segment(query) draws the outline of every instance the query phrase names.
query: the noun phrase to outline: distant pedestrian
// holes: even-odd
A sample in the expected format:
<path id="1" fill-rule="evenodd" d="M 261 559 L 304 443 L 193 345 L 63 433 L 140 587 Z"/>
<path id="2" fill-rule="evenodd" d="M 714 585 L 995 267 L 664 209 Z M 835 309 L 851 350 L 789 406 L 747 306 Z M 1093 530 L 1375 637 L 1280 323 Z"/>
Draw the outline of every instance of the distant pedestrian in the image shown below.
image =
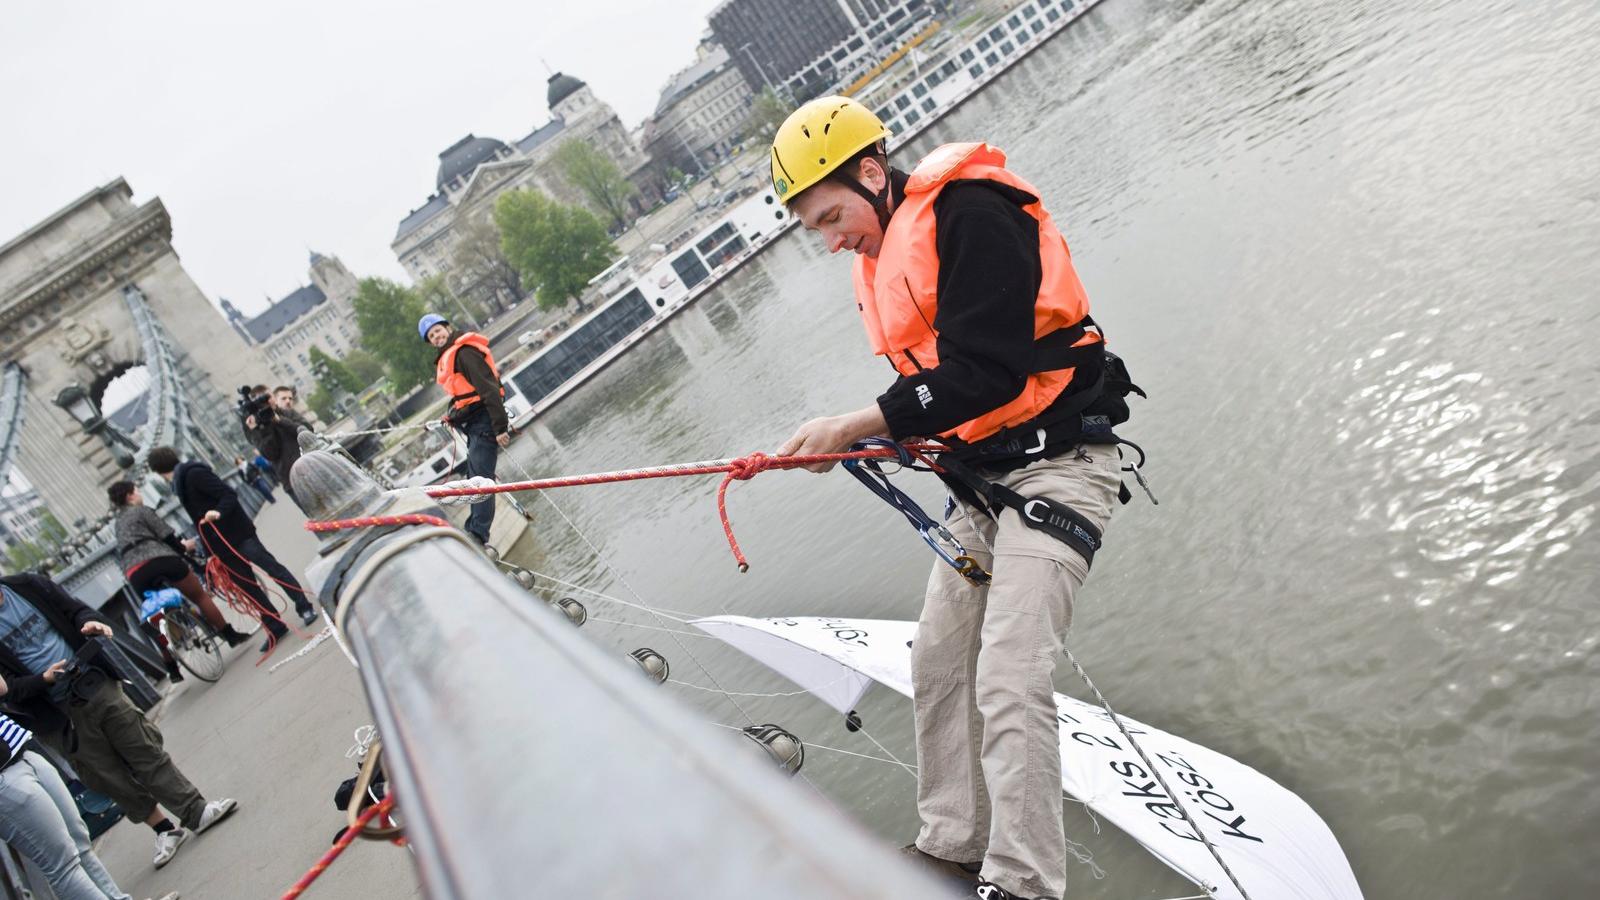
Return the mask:
<path id="1" fill-rule="evenodd" d="M 461 332 L 452 328 L 447 320 L 435 313 L 422 316 L 418 326 L 419 335 L 439 351 L 436 361 L 436 380 L 449 396 L 448 421 L 467 438 L 467 476 L 494 478 L 499 450 L 510 444 L 510 425 L 503 401 L 504 391 L 487 338 L 475 332 Z M 494 514 L 494 498 L 490 496 L 472 505 L 465 530 L 487 546 Z"/>
<path id="2" fill-rule="evenodd" d="M 236 456 L 236 466 L 243 482 L 253 487 L 264 499 L 268 503 L 275 503 L 275 497 L 271 487 L 261 470 L 252 462 L 241 456 Z"/>

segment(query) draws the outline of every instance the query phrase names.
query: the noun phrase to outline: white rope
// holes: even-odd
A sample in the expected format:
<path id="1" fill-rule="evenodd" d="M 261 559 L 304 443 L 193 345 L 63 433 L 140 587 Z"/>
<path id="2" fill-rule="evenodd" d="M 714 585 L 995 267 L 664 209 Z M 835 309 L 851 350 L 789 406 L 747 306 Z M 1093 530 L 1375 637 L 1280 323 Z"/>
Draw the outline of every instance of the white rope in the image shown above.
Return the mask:
<path id="1" fill-rule="evenodd" d="M 596 622 L 667 633 L 687 637 L 715 639 L 713 636 L 702 633 L 691 632 L 616 619 L 610 619 L 597 616 L 589 616 L 587 621 Z"/>
<path id="2" fill-rule="evenodd" d="M 469 494 L 459 495 L 434 496 L 426 492 L 442 490 L 485 489 L 499 485 L 495 479 L 484 476 L 476 476 L 465 479 L 445 482 L 438 485 L 430 485 L 412 489 L 423 494 L 439 504 L 449 506 L 464 506 L 482 502 L 493 496 L 488 494 L 476 495 Z"/>
<path id="3" fill-rule="evenodd" d="M 426 422 L 416 423 L 404 423 L 391 426 L 361 430 L 354 430 L 332 433 L 326 433 L 321 436 L 331 439 L 335 439 L 391 433 L 400 431 L 428 429 L 440 424 L 435 419 Z"/>
<path id="4" fill-rule="evenodd" d="M 306 655 L 333 636 L 333 628 L 331 624 L 326 626 L 301 648 L 291 655 L 273 664 L 268 670 L 269 674 L 275 673 L 281 667 Z"/>
<path id="5" fill-rule="evenodd" d="M 590 539 L 551 497 L 549 491 L 539 491 L 539 496 L 552 507 L 589 549 L 594 556 L 634 599 L 641 608 L 665 623 L 670 619 L 651 609 L 641 596 Z M 677 646 L 740 713 L 750 725 L 756 724 L 755 720 L 736 698 L 727 692 L 711 672 L 676 634 L 671 636 Z M 533 480 L 532 476 L 520 462 L 513 457 L 511 461 L 521 473 L 525 480 Z"/>
<path id="6" fill-rule="evenodd" d="M 544 579 L 562 587 L 626 607 L 640 610 L 664 618 L 670 619 L 680 624 L 688 624 L 700 614 L 656 606 L 641 605 L 537 571 L 523 569 L 538 578 Z M 507 569 L 519 569 L 523 568 L 501 560 L 495 561 Z M 535 589 L 551 593 L 550 589 L 536 586 Z"/>

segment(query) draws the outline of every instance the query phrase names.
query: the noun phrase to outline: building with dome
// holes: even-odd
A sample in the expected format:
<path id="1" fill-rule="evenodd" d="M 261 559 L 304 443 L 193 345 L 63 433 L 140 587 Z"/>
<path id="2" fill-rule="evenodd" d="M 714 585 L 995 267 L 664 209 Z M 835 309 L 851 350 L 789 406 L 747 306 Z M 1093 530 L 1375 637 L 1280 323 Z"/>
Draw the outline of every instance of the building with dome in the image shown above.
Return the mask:
<path id="1" fill-rule="evenodd" d="M 302 397 L 309 395 L 317 380 L 310 367 L 309 351 L 314 345 L 333 358 L 342 358 L 358 346 L 360 333 L 355 321 L 353 302 L 359 288 L 357 279 L 337 257 L 325 256 L 314 251 L 310 253 L 309 283 L 272 302 L 265 311 L 253 317 L 245 317 L 229 300 L 221 299 L 222 310 L 235 331 L 249 344 L 259 347 L 278 383 L 297 387 Z"/>
<path id="2" fill-rule="evenodd" d="M 559 71 L 548 78 L 546 98 L 552 119 L 513 142 L 468 134 L 440 153 L 434 193 L 400 221 L 391 249 L 414 281 L 445 273 L 457 294 L 499 308 L 517 300 L 492 263 L 472 259 L 472 243 L 485 235 L 481 223 L 491 222 L 494 199 L 506 190 L 534 188 L 565 203 L 590 206 L 586 196 L 564 181 L 550 160 L 556 149 L 568 140 L 586 141 L 615 162 L 624 175 L 641 191 L 636 211 L 654 203 L 658 192 L 646 172 L 649 160 L 634 142 L 612 108 L 596 98 L 584 81 Z"/>

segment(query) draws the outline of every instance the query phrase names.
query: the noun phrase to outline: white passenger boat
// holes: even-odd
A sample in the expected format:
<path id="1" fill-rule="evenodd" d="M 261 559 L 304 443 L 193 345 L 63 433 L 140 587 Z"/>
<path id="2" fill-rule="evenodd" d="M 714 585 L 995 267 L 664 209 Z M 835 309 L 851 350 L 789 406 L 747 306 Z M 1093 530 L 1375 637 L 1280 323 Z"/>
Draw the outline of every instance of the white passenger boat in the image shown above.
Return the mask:
<path id="1" fill-rule="evenodd" d="M 633 273 L 623 260 L 596 279 L 608 287 L 600 305 L 528 359 L 502 373 L 508 413 L 515 428 L 525 426 L 795 225 L 773 192 L 768 189 L 743 200 L 711 224 L 669 252 L 642 274 Z M 1096 4 L 1100 0 L 1029 0 L 1018 5 L 976 37 L 950 49 L 941 59 L 887 98 L 880 101 L 869 85 L 863 96 L 889 128 L 893 146 L 902 146 Z"/>

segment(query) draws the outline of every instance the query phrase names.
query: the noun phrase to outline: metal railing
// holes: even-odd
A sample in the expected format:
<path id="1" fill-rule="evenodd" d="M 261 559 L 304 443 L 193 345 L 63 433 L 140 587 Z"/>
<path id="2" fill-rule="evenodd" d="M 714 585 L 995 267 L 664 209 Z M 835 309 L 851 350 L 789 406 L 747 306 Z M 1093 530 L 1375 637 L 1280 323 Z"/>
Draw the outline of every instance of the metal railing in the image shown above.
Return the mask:
<path id="1" fill-rule="evenodd" d="M 617 654 L 593 645 L 565 617 L 517 586 L 454 528 L 409 525 L 327 534 L 322 557 L 307 574 L 357 664 L 382 739 L 384 762 L 427 894 L 437 899 L 541 896 L 617 897 L 930 898 L 952 895 L 817 796 L 783 777 L 755 749 L 705 723 Z M 438 510 L 416 492 L 384 493 L 354 465 L 325 452 L 308 452 L 295 467 L 294 480 L 312 518 L 326 519 Z"/>

